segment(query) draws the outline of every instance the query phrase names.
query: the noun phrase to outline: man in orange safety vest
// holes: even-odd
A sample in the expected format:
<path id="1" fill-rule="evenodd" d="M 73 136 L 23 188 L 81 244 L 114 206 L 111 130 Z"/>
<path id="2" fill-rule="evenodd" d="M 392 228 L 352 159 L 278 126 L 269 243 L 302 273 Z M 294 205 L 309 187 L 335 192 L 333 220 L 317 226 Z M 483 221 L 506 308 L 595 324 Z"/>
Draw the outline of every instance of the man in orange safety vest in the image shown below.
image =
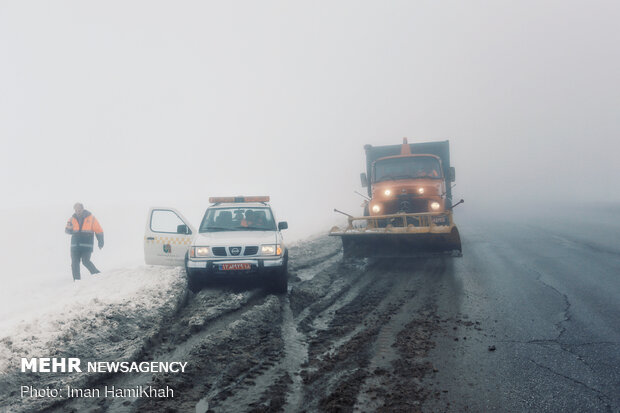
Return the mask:
<path id="1" fill-rule="evenodd" d="M 90 258 L 93 250 L 94 238 L 96 236 L 99 249 L 103 248 L 104 243 L 103 230 L 96 218 L 88 211 L 84 209 L 83 204 L 77 202 L 74 206 L 75 214 L 69 219 L 65 228 L 65 232 L 72 235 L 71 240 L 71 264 L 73 277 L 74 281 L 81 279 L 80 272 L 80 260 L 92 275 L 100 272 L 91 261 Z"/>

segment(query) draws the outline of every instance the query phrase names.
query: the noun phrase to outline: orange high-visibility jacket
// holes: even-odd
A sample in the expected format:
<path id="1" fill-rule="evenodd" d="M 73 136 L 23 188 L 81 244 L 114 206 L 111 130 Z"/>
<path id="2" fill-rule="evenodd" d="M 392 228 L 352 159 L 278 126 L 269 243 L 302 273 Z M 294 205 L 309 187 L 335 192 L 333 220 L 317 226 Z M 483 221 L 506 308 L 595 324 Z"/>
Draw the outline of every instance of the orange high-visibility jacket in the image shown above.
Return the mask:
<path id="1" fill-rule="evenodd" d="M 71 242 L 71 249 L 75 248 L 88 249 L 92 250 L 94 242 L 94 235 L 96 235 L 100 247 L 103 247 L 103 229 L 95 217 L 89 211 L 85 210 L 80 218 L 75 214 L 70 218 L 65 229 L 65 232 L 72 235 Z"/>

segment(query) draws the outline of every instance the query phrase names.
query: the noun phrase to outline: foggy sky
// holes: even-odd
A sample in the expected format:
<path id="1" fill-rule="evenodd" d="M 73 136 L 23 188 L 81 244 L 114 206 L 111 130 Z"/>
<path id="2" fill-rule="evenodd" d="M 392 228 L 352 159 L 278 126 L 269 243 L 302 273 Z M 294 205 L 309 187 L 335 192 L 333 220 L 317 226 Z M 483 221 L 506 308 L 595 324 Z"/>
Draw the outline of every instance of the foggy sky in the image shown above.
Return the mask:
<path id="1" fill-rule="evenodd" d="M 292 228 L 329 229 L 333 206 L 359 214 L 359 174 L 364 169 L 363 144 L 397 144 L 406 135 L 411 142 L 450 139 L 457 178 L 455 197 L 467 199 L 464 208 L 484 208 L 499 202 L 530 200 L 545 206 L 572 200 L 620 201 L 615 179 L 620 175 L 619 151 L 620 75 L 620 3 L 612 1 L 539 1 L 265 2 L 151 2 L 39 2 L 1 1 L 0 8 L 0 161 L 2 205 L 4 209 L 64 207 L 69 216 L 73 202 L 80 201 L 95 211 L 109 205 L 134 207 L 142 228 L 148 205 L 177 206 L 198 218 L 213 195 L 269 194 L 282 219 L 288 219 Z"/>

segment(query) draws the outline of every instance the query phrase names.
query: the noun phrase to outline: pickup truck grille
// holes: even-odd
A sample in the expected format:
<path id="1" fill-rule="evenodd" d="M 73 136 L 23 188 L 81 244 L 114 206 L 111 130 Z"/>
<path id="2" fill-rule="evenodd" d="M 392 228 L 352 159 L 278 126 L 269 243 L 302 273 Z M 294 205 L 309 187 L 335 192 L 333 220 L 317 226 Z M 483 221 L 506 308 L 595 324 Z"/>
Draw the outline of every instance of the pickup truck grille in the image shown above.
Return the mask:
<path id="1" fill-rule="evenodd" d="M 218 256 L 227 256 L 225 247 L 213 247 L 212 249 L 213 255 Z"/>
<path id="2" fill-rule="evenodd" d="M 212 247 L 212 252 L 214 256 L 223 256 L 221 257 L 230 256 L 238 256 L 242 254 L 227 253 L 227 247 Z M 246 246 L 243 255 L 248 256 L 252 255 L 256 255 L 258 252 L 259 246 Z M 229 249 L 236 248 L 242 249 L 242 247 L 229 247 Z"/>
<path id="3" fill-rule="evenodd" d="M 244 255 L 253 255 L 257 254 L 258 250 L 258 246 L 246 246 L 245 249 Z"/>

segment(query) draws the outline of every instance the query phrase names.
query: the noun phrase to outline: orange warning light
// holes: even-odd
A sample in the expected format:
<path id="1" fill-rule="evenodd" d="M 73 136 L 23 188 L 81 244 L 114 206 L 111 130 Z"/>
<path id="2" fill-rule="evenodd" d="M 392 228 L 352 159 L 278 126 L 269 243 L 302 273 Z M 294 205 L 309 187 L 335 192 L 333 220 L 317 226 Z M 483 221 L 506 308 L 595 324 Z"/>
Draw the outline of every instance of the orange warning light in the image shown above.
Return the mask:
<path id="1" fill-rule="evenodd" d="M 269 202 L 270 198 L 269 196 L 237 196 L 235 197 L 210 197 L 209 200 L 210 203 L 234 203 L 255 202 Z"/>

